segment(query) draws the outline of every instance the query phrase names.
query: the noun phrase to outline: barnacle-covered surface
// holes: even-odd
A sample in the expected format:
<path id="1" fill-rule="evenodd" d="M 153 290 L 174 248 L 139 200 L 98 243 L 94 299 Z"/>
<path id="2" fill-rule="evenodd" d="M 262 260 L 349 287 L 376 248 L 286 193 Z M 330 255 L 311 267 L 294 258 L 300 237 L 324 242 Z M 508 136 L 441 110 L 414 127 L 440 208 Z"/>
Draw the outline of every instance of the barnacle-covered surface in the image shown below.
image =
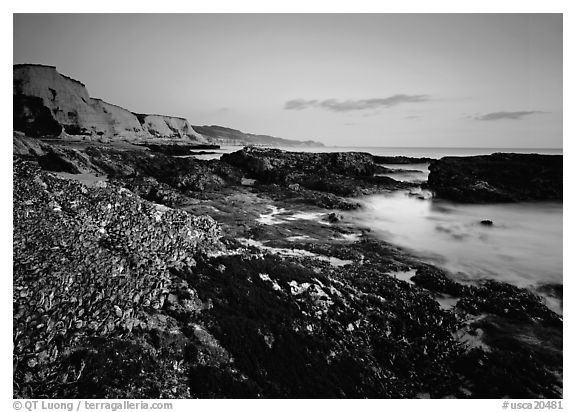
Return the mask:
<path id="1" fill-rule="evenodd" d="M 87 188 L 79 183 L 55 177 L 26 162 L 15 160 L 14 167 L 14 359 L 16 367 L 15 379 L 22 395 L 35 397 L 34 384 L 67 383 L 70 376 L 50 376 L 50 365 L 58 365 L 73 349 L 87 344 L 85 340 L 95 337 L 122 336 L 136 329 L 148 329 L 150 316 L 163 306 L 172 286 L 170 271 L 196 265 L 193 256 L 201 251 L 220 249 L 219 228 L 214 220 L 206 216 L 196 217 L 182 211 L 170 209 L 142 200 L 127 190 L 113 186 L 105 188 Z"/>

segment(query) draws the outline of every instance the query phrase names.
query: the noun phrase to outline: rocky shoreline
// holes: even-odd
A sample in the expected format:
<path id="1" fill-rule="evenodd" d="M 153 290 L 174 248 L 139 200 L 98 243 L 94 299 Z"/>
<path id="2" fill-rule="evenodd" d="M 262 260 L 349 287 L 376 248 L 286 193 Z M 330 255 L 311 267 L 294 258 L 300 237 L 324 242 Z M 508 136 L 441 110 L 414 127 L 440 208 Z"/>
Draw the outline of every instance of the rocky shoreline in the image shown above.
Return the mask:
<path id="1" fill-rule="evenodd" d="M 81 147 L 65 146 L 14 136 L 14 396 L 28 398 L 207 398 L 319 398 L 409 398 L 562 397 L 562 319 L 529 290 L 494 281 L 474 285 L 459 283 L 447 273 L 390 244 L 374 238 L 369 231 L 343 219 L 339 211 L 358 208 L 355 197 L 384 191 L 409 190 L 418 186 L 381 175 L 381 160 L 364 153 L 292 153 L 268 149 L 247 148 L 211 161 L 175 157 L 140 147 L 91 146 Z"/>

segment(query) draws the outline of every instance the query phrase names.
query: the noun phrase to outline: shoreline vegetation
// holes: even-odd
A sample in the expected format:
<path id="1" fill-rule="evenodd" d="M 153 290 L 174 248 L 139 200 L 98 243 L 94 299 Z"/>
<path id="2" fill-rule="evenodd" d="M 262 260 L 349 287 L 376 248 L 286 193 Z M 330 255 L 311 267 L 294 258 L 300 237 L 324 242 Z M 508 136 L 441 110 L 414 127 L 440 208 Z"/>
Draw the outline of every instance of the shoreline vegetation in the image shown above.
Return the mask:
<path id="1" fill-rule="evenodd" d="M 395 165 L 427 163 L 430 159 L 382 158 L 365 153 L 303 153 L 248 147 L 211 161 L 179 156 L 180 150 L 135 145 L 44 141 L 14 133 L 14 219 L 14 397 L 25 398 L 562 398 L 563 319 L 531 291 L 498 281 L 461 283 L 451 274 L 394 245 L 376 238 L 368 229 L 345 219 L 340 211 L 360 208 L 357 198 L 372 194 L 427 188 L 446 198 L 467 202 L 562 200 L 562 155 L 495 155 L 432 160 L 428 182 L 404 182 L 394 179 Z M 548 294 L 562 300 L 562 284 L 541 285 Z"/>

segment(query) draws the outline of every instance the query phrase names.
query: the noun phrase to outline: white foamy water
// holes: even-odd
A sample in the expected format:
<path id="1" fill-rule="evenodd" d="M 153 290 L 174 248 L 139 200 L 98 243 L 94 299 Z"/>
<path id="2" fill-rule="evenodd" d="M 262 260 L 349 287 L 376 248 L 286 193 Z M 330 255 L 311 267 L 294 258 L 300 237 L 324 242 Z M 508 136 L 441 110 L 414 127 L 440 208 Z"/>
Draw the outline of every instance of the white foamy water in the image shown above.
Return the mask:
<path id="1" fill-rule="evenodd" d="M 380 174 L 383 176 L 387 176 L 399 181 L 418 182 L 423 182 L 427 181 L 429 173 L 428 166 L 429 168 L 429 163 L 422 163 L 418 164 L 383 164 L 381 165 L 394 170 L 390 173 L 386 173 Z"/>
<path id="2" fill-rule="evenodd" d="M 293 248 L 292 249 L 284 248 L 277 248 L 264 245 L 263 242 L 252 239 L 238 238 L 237 240 L 241 243 L 247 246 L 254 246 L 278 255 L 292 257 L 310 257 L 329 262 L 333 266 L 344 266 L 354 263 L 350 260 L 345 260 L 330 256 L 326 256 L 310 252 L 306 250 Z"/>
<path id="3" fill-rule="evenodd" d="M 300 220 L 319 220 L 326 214 L 321 212 L 292 212 L 285 209 L 270 205 L 269 207 L 270 211 L 269 213 L 262 214 L 255 220 L 262 224 L 270 225 L 286 223 L 286 222 Z"/>
<path id="4" fill-rule="evenodd" d="M 365 207 L 361 210 L 347 213 L 349 217 L 370 228 L 374 234 L 382 239 L 409 249 L 428 260 L 466 279 L 473 280 L 489 278 L 507 282 L 520 286 L 527 286 L 545 283 L 562 283 L 562 203 L 536 203 L 465 205 L 436 200 L 422 200 L 402 192 L 389 195 L 378 195 L 361 199 Z M 486 226 L 479 223 L 486 219 L 493 221 L 493 226 Z"/>

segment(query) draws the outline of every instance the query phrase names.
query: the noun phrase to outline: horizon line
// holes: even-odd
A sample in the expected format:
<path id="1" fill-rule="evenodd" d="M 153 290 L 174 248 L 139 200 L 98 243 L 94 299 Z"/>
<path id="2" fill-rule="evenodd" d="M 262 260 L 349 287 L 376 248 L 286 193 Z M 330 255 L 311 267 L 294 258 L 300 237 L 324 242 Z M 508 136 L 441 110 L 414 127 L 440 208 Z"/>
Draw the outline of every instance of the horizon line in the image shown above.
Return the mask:
<path id="1" fill-rule="evenodd" d="M 359 148 L 378 148 L 401 149 L 507 149 L 540 150 L 544 149 L 549 150 L 563 150 L 563 147 L 502 147 L 492 147 L 488 146 L 482 147 L 476 146 L 472 147 L 462 146 L 347 146 L 329 145 L 325 145 L 325 147 L 340 148 L 356 147 Z"/>

